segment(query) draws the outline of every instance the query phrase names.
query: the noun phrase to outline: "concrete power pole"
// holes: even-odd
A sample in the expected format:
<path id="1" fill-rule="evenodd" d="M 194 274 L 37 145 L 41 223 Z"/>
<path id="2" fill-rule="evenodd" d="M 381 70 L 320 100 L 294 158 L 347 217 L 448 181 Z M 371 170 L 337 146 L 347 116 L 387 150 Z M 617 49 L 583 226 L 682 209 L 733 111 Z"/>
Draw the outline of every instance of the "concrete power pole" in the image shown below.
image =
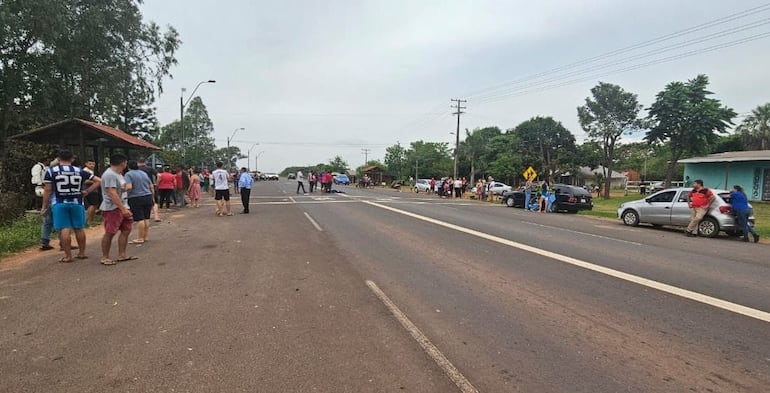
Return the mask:
<path id="1" fill-rule="evenodd" d="M 366 166 L 368 162 L 368 155 L 371 151 L 371 149 L 366 148 L 362 148 L 361 151 L 365 156 L 365 161 L 364 166 Z"/>
<path id="2" fill-rule="evenodd" d="M 453 179 L 457 179 L 458 173 L 458 163 L 459 143 L 460 121 L 460 115 L 466 112 L 461 111 L 467 107 L 460 105 L 465 102 L 466 104 L 467 100 L 455 99 L 450 100 L 457 104 L 450 107 L 457 110 L 453 114 L 457 116 L 457 126 L 455 134 L 456 138 L 456 142 L 454 152 L 454 166 Z"/>

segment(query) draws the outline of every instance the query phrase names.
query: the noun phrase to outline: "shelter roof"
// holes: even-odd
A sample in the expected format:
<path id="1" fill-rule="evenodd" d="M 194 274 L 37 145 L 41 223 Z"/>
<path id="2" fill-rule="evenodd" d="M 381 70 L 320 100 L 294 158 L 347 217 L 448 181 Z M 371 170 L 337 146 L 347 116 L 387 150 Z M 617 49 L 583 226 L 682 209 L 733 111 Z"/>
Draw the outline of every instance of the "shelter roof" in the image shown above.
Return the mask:
<path id="1" fill-rule="evenodd" d="M 718 153 L 700 157 L 695 157 L 679 160 L 678 163 L 702 163 L 725 162 L 757 161 L 770 161 L 770 150 L 755 150 L 751 151 L 737 151 Z"/>
<path id="2" fill-rule="evenodd" d="M 12 137 L 16 139 L 20 139 L 42 144 L 57 144 L 61 146 L 79 146 L 81 131 L 86 145 L 96 145 L 100 138 L 104 138 L 103 145 L 107 147 L 128 148 L 154 150 L 161 150 L 159 147 L 118 129 L 106 125 L 75 118 L 73 118 L 44 126 Z"/>

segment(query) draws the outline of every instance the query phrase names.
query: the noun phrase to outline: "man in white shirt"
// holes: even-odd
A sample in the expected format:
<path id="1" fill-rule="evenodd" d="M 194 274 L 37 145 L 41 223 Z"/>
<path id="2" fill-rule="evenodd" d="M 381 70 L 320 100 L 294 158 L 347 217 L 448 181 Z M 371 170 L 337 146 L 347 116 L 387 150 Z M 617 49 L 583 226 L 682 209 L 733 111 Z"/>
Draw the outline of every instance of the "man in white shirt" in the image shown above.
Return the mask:
<path id="1" fill-rule="evenodd" d="M 304 182 L 304 176 L 302 172 L 303 171 L 297 171 L 296 175 L 296 179 L 298 183 L 297 185 L 297 189 L 296 193 L 299 194 L 300 187 L 302 189 L 302 193 L 305 194 L 306 192 L 305 190 L 303 180 Z"/>
<path id="2" fill-rule="evenodd" d="M 216 214 L 221 217 L 225 215 L 229 216 L 233 216 L 231 209 L 229 187 L 230 176 L 228 172 L 223 169 L 223 162 L 217 162 L 216 165 L 217 169 L 212 172 L 212 176 L 214 184 L 216 207 Z"/>

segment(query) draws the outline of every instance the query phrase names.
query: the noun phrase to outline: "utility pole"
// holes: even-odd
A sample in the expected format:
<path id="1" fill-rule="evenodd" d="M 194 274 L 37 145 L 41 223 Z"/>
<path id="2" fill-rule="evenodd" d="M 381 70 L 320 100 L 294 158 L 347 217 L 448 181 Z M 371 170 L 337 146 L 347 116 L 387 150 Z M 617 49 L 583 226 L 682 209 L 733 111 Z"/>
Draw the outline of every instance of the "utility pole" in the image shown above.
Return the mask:
<path id="1" fill-rule="evenodd" d="M 458 173 L 458 164 L 459 142 L 460 120 L 460 114 L 466 113 L 461 110 L 467 108 L 461 104 L 468 102 L 467 100 L 457 99 L 450 100 L 456 103 L 450 107 L 457 110 L 452 114 L 457 116 L 457 126 L 455 134 L 456 138 L 456 143 L 454 151 L 454 166 L 453 179 L 457 179 Z"/>
<path id="2" fill-rule="evenodd" d="M 364 166 L 366 166 L 368 162 L 368 155 L 371 151 L 371 149 L 366 148 L 362 148 L 361 151 L 365 156 L 365 161 Z"/>

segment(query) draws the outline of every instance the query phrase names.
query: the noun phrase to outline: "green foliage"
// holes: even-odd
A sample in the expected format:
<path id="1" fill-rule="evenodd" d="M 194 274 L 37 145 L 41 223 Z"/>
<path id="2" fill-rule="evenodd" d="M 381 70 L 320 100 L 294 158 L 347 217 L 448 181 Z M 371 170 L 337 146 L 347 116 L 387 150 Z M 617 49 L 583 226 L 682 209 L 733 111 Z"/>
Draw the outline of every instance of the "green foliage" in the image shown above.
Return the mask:
<path id="1" fill-rule="evenodd" d="M 674 178 L 678 160 L 688 155 L 695 155 L 707 152 L 717 141 L 718 133 L 725 133 L 733 118 L 737 115 L 732 109 L 722 105 L 719 100 L 707 97 L 714 94 L 707 90 L 708 82 L 708 77 L 704 75 L 699 76 L 686 82 L 671 82 L 660 92 L 656 96 L 656 100 L 650 108 L 648 118 L 651 126 L 645 137 L 648 142 L 653 143 L 657 142 L 666 143 L 670 149 L 669 166 L 666 178 L 667 183 Z"/>
<path id="2" fill-rule="evenodd" d="M 325 169 L 328 172 L 347 173 L 349 168 L 347 163 L 339 156 L 336 156 L 332 159 L 331 159 Z"/>
<path id="3" fill-rule="evenodd" d="M 41 226 L 42 221 L 39 214 L 30 214 L 21 216 L 9 223 L 0 226 L 0 257 L 19 251 L 36 244 L 39 242 Z"/>
<path id="4" fill-rule="evenodd" d="M 407 154 L 407 150 L 398 143 L 387 148 L 384 160 L 384 164 L 386 165 L 388 173 L 395 176 L 398 179 L 403 179 L 404 177 L 408 177 Z"/>
<path id="5" fill-rule="evenodd" d="M 25 211 L 25 202 L 26 198 L 21 194 L 13 192 L 0 193 L 0 226 L 7 225 L 22 216 Z"/>
<path id="6" fill-rule="evenodd" d="M 217 149 L 213 138 L 214 126 L 200 97 L 194 97 L 185 109 L 184 130 L 180 127 L 181 123 L 177 120 L 165 125 L 161 130 L 157 138 L 156 143 L 165 150 L 159 154 L 167 163 L 184 163 L 189 165 L 200 166 L 207 165 L 211 168 L 211 164 L 219 160 L 226 163 L 229 156 L 232 162 L 244 157 L 237 148 L 231 146 L 230 155 L 226 148 Z"/>
<path id="7" fill-rule="evenodd" d="M 461 141 L 459 148 L 459 157 L 463 158 L 463 162 L 460 168 L 465 168 L 468 170 L 461 170 L 461 173 L 469 173 L 469 182 L 475 184 L 476 177 L 484 177 L 488 170 L 490 163 L 496 159 L 498 152 L 491 152 L 489 143 L 493 138 L 502 135 L 500 128 L 496 127 L 475 128 L 471 133 L 466 128 L 466 136 L 465 140 Z"/>
<path id="8" fill-rule="evenodd" d="M 516 168 L 515 173 L 521 173 L 531 164 L 542 177 L 552 182 L 561 172 L 568 171 L 574 168 L 574 161 L 577 150 L 574 135 L 559 122 L 555 121 L 552 117 L 541 117 L 537 116 L 521 123 L 513 131 L 515 150 L 522 159 L 522 164 Z M 517 179 L 521 179 L 520 175 Z"/>
<path id="9" fill-rule="evenodd" d="M 733 134 L 731 135 L 719 136 L 715 143 L 711 147 L 708 154 L 720 153 L 734 151 L 742 151 L 747 150 L 745 143 L 746 141 L 745 136 L 741 134 Z"/>
<path id="10" fill-rule="evenodd" d="M 741 136 L 747 150 L 766 150 L 770 149 L 770 102 L 753 109 L 749 116 L 747 116 L 737 129 Z"/>
<path id="11" fill-rule="evenodd" d="M 579 121 L 584 130 L 593 141 L 598 142 L 602 150 L 602 164 L 609 175 L 613 171 L 616 154 L 615 148 L 622 135 L 632 133 L 644 127 L 644 122 L 637 117 L 642 107 L 638 102 L 636 94 L 624 91 L 620 86 L 601 82 L 591 90 L 592 96 L 585 99 L 585 105 L 577 108 Z M 609 191 L 611 187 L 611 177 L 606 175 L 605 184 L 605 198 L 609 198 Z"/>
<path id="12" fill-rule="evenodd" d="M 98 121 L 119 127 L 125 131 L 143 137 L 150 135 L 157 129 L 151 99 L 162 90 L 162 81 L 176 63 L 175 52 L 181 43 L 174 27 L 163 30 L 153 22 L 143 22 L 138 0 L 2 0 L 0 4 L 0 109 L 0 151 L 6 159 L 8 137 L 53 122 L 74 117 Z M 10 188 L 18 188 L 19 184 L 11 184 Z"/>
<path id="13" fill-rule="evenodd" d="M 417 168 L 418 177 L 423 178 L 451 176 L 453 171 L 453 160 L 447 142 L 427 142 L 420 140 L 411 143 L 409 149 L 406 153 L 408 168 Z"/>

